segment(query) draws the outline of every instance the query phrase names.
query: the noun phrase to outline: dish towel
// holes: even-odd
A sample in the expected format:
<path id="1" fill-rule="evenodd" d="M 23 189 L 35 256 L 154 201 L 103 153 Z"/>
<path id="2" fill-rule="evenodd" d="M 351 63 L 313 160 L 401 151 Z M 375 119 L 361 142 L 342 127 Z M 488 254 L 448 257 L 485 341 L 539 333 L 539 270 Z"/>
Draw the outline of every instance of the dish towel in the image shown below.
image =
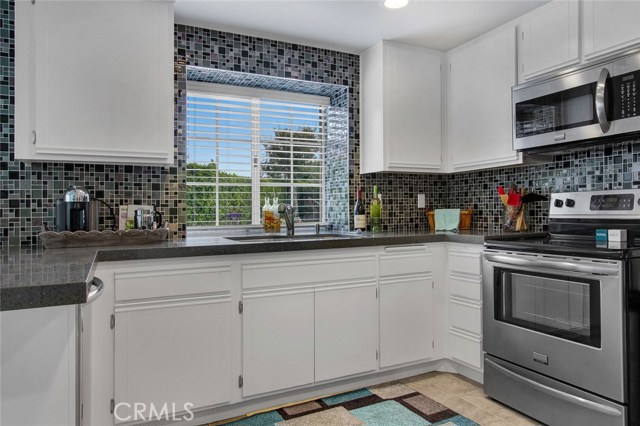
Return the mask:
<path id="1" fill-rule="evenodd" d="M 435 230 L 445 230 L 449 231 L 458 229 L 460 218 L 461 209 L 435 209 L 434 215 L 435 223 Z"/>

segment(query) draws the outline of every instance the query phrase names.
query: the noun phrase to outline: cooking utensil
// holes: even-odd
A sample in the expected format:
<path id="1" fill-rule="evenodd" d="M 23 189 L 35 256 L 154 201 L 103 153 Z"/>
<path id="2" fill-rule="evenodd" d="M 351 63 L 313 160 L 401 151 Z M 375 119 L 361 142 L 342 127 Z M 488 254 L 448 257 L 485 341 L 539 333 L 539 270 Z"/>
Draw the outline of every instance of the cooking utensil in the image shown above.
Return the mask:
<path id="1" fill-rule="evenodd" d="M 542 201 L 547 201 L 549 197 L 535 193 L 528 193 L 522 197 L 521 200 L 522 203 L 526 203 Z"/>
<path id="2" fill-rule="evenodd" d="M 517 206 L 521 204 L 521 199 L 520 194 L 513 192 L 508 195 L 507 204 L 507 205 L 512 206 Z"/>

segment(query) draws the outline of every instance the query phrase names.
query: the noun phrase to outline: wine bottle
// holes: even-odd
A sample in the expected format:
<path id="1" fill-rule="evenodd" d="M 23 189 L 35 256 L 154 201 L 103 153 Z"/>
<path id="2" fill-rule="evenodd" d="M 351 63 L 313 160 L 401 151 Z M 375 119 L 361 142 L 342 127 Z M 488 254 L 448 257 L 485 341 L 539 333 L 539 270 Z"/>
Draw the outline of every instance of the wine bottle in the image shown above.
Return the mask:
<path id="1" fill-rule="evenodd" d="M 366 231 L 366 215 L 364 205 L 362 201 L 362 190 L 359 189 L 357 192 L 357 196 L 354 209 L 354 230 Z"/>
<path id="2" fill-rule="evenodd" d="M 381 202 L 378 193 L 378 188 L 376 184 L 374 187 L 374 192 L 373 197 L 371 201 L 370 207 L 371 227 L 371 232 L 382 232 L 381 223 Z"/>

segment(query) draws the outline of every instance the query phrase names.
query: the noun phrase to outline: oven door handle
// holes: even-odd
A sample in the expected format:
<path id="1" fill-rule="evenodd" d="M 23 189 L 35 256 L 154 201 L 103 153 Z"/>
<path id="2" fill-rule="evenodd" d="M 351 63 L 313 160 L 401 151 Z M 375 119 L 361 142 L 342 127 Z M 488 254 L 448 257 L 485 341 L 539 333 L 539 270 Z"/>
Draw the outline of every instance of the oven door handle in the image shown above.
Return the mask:
<path id="1" fill-rule="evenodd" d="M 594 274 L 600 275 L 611 276 L 618 275 L 618 265 L 607 265 L 603 264 L 597 265 L 586 265 L 564 260 L 537 259 L 533 260 L 505 255 L 485 253 L 484 258 L 492 262 L 516 266 L 542 268 L 555 270 Z"/>
<path id="2" fill-rule="evenodd" d="M 520 375 L 490 360 L 485 358 L 484 362 L 490 364 L 494 368 L 509 377 L 539 391 L 551 396 L 565 401 L 609 416 L 613 416 L 617 417 L 622 416 L 622 412 L 612 407 L 597 403 L 550 387 Z"/>

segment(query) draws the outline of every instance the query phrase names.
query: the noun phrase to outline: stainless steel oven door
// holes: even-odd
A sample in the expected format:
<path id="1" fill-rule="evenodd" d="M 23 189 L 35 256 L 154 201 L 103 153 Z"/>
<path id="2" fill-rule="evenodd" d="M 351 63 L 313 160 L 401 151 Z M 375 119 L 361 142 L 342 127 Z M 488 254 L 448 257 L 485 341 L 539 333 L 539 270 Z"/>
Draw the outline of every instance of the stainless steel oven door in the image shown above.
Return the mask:
<path id="1" fill-rule="evenodd" d="M 484 350 L 489 354 L 599 395 L 626 403 L 624 365 L 624 270 L 622 262 L 605 260 L 485 250 L 483 263 L 484 329 Z"/>

